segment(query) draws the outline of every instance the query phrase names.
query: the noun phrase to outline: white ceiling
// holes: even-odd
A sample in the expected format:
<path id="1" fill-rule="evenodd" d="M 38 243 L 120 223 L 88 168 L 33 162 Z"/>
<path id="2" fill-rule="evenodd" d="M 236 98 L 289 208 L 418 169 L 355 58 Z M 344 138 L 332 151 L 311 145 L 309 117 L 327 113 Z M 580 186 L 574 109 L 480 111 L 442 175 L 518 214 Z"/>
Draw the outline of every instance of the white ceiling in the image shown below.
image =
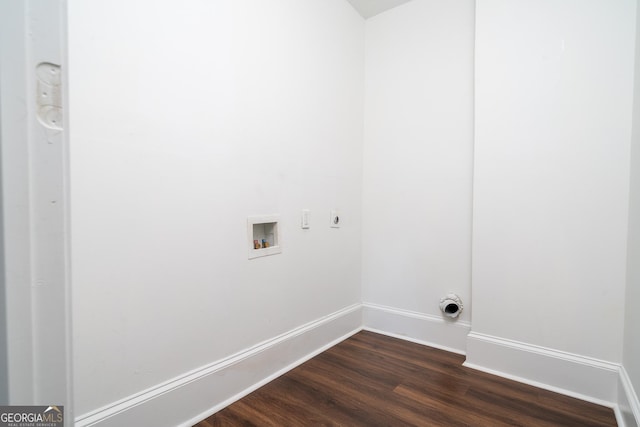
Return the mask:
<path id="1" fill-rule="evenodd" d="M 351 5 L 366 19 L 390 9 L 408 2 L 412 0 L 348 0 Z"/>

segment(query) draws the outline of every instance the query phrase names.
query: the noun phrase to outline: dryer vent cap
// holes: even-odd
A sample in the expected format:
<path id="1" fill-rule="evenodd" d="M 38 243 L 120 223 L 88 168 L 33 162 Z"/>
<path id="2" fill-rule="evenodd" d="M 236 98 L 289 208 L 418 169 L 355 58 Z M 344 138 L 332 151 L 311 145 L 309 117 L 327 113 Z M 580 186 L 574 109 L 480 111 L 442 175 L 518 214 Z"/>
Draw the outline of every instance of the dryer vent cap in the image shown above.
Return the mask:
<path id="1" fill-rule="evenodd" d="M 444 315 L 453 318 L 457 318 L 463 309 L 463 305 L 461 299 L 455 294 L 449 294 L 440 300 L 440 308 Z"/>

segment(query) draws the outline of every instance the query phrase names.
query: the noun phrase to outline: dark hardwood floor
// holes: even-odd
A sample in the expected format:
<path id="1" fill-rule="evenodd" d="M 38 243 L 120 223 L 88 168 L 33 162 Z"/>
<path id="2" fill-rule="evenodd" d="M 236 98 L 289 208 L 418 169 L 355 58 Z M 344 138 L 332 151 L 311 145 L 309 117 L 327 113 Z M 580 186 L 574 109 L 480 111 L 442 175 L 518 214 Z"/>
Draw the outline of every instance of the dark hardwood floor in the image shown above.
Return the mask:
<path id="1" fill-rule="evenodd" d="M 199 423 L 195 427 L 235 426 L 500 426 L 616 426 L 615 415 L 611 409 L 460 366 L 464 356 L 377 334 L 363 331 L 335 346 Z"/>

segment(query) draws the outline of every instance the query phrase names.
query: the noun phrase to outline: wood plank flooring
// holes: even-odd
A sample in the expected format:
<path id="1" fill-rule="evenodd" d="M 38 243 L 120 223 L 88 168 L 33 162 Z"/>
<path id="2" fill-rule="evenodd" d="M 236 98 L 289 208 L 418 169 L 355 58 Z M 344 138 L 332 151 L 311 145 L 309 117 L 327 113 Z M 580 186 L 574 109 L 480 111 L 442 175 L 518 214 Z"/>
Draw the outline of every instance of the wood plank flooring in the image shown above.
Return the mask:
<path id="1" fill-rule="evenodd" d="M 363 331 L 326 351 L 199 423 L 194 427 L 237 426 L 490 426 L 616 426 L 615 415 L 611 409 L 460 366 L 464 356 L 369 332 Z"/>

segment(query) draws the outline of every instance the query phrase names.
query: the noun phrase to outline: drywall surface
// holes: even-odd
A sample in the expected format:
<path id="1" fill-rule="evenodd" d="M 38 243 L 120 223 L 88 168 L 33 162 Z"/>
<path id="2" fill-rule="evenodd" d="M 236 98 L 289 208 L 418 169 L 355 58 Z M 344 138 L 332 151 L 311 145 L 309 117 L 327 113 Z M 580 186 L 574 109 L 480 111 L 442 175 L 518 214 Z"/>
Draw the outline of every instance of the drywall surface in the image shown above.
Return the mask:
<path id="1" fill-rule="evenodd" d="M 390 9 L 399 6 L 411 0 L 347 0 L 365 19 L 384 12 Z"/>
<path id="2" fill-rule="evenodd" d="M 476 7 L 476 82 L 473 249 L 473 332 L 617 363 L 622 361 L 629 175 L 629 150 L 633 81 L 633 50 L 635 34 L 635 2 L 630 0 L 600 1 L 478 0 Z"/>
<path id="3" fill-rule="evenodd" d="M 360 301 L 360 276 L 364 22 L 348 3 L 342 0 L 304 2 L 287 0 L 169 1 L 118 0 L 88 2 L 69 0 L 69 24 L 71 207 L 75 404 L 79 416 L 274 337 Z M 280 214 L 282 254 L 250 260 L 247 255 L 247 216 Z M 311 210 L 311 229 L 300 229 L 300 210 Z M 329 228 L 330 209 L 340 210 L 341 228 Z"/>
<path id="4" fill-rule="evenodd" d="M 624 346 L 623 364 L 637 393 L 640 389 L 640 312 L 638 308 L 640 304 L 640 28 L 638 24 L 640 20 L 640 7 L 636 9 L 636 26 L 634 96 L 633 121 L 631 147 L 631 160 L 629 212 L 629 226 L 627 264 L 627 274 Z"/>
<path id="5" fill-rule="evenodd" d="M 440 317 L 439 300 L 449 292 L 455 292 L 463 299 L 464 307 L 460 320 L 470 320 L 470 259 L 473 122 L 473 1 L 428 0 L 411 2 L 367 20 L 366 25 L 365 129 L 363 211 L 363 302 Z"/>

